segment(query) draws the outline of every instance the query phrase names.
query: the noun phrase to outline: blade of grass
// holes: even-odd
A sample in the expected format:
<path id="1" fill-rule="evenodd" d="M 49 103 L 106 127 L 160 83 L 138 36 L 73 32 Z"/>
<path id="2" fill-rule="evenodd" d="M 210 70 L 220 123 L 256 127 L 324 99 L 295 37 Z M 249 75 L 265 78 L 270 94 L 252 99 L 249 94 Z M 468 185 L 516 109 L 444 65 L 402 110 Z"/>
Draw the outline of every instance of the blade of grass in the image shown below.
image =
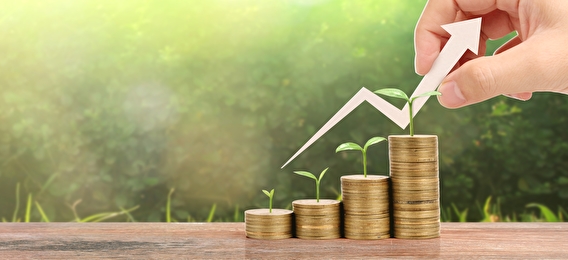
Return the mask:
<path id="1" fill-rule="evenodd" d="M 441 212 L 440 221 L 443 222 L 451 222 L 451 214 L 448 213 L 451 213 L 450 208 L 449 210 L 449 206 L 445 211 L 442 207 L 440 211 Z"/>
<path id="2" fill-rule="evenodd" d="M 17 216 L 19 209 L 20 199 L 19 195 L 20 187 L 20 183 L 18 182 L 16 186 L 16 203 L 15 208 L 12 219 L 12 222 L 16 222 L 17 218 Z"/>
<path id="3" fill-rule="evenodd" d="M 459 222 L 467 222 L 467 214 L 469 209 L 468 208 L 464 209 L 466 210 L 460 211 L 454 203 L 451 203 L 451 207 L 452 206 L 455 213 L 458 217 Z"/>
<path id="4" fill-rule="evenodd" d="M 42 217 L 42 220 L 45 222 L 50 222 L 49 219 L 43 210 L 40 204 L 36 201 L 35 202 L 36 208 L 37 208 L 39 212 Z"/>
<path id="5" fill-rule="evenodd" d="M 51 184 L 55 179 L 55 178 L 59 176 L 59 174 L 61 173 L 57 172 L 53 174 L 52 174 L 44 184 L 43 184 L 41 189 L 38 194 L 42 194 Z"/>
<path id="6" fill-rule="evenodd" d="M 205 221 L 208 222 L 212 222 L 213 220 L 214 215 L 216 210 L 216 204 L 217 203 L 213 204 L 208 216 L 207 220 Z"/>
<path id="7" fill-rule="evenodd" d="M 483 209 L 484 220 L 483 218 L 482 222 L 491 222 L 491 216 L 490 212 L 491 204 L 491 196 L 490 196 L 486 199 Z"/>
<path id="8" fill-rule="evenodd" d="M 531 203 L 525 206 L 528 207 L 535 207 L 539 208 L 540 211 L 546 222 L 559 222 L 558 218 L 557 217 L 549 208 L 544 205 L 536 203 Z"/>
<path id="9" fill-rule="evenodd" d="M 233 221 L 236 222 L 242 222 L 240 218 L 239 205 L 237 204 L 235 208 L 234 216 L 233 217 Z"/>
<path id="10" fill-rule="evenodd" d="M 108 212 L 95 214 L 84 218 L 79 221 L 80 222 L 99 222 L 116 216 L 123 215 L 127 212 L 130 212 L 135 210 L 140 207 L 138 205 L 124 211 L 116 212 Z"/>
<path id="11" fill-rule="evenodd" d="M 128 211 L 122 207 L 119 207 L 124 214 L 127 215 L 129 221 L 132 222 L 136 222 L 136 221 L 132 215 L 131 215 L 129 211 Z"/>
<path id="12" fill-rule="evenodd" d="M 568 214 L 560 205 L 559 207 L 559 211 L 558 215 L 559 215 L 561 221 L 563 222 L 564 220 L 564 216 L 568 216 Z"/>
<path id="13" fill-rule="evenodd" d="M 32 195 L 30 192 L 28 195 L 27 205 L 26 207 L 25 222 L 28 223 L 30 222 L 30 217 L 32 201 Z"/>
<path id="14" fill-rule="evenodd" d="M 173 193 L 175 190 L 175 188 L 171 188 L 167 198 L 166 211 L 166 222 L 169 223 L 171 222 L 171 197 Z"/>

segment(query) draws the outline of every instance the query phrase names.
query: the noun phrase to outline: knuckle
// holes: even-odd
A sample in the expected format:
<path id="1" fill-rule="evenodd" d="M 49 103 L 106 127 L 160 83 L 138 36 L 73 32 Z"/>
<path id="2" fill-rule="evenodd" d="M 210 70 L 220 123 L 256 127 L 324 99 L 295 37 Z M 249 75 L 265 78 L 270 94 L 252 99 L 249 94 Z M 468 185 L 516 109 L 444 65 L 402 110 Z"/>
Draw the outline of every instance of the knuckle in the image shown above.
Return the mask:
<path id="1" fill-rule="evenodd" d="M 472 68 L 472 74 L 475 85 L 477 89 L 472 90 L 476 92 L 482 91 L 484 95 L 488 96 L 492 96 L 496 94 L 496 88 L 497 84 L 496 83 L 495 74 L 490 67 L 476 66 Z"/>

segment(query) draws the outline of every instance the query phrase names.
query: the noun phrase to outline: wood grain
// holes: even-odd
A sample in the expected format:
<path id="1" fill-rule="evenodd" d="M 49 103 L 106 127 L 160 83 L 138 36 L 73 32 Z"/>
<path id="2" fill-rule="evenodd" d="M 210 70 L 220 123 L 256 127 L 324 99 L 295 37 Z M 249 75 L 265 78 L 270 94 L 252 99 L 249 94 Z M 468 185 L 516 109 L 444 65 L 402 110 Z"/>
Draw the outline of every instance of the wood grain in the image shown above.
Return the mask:
<path id="1" fill-rule="evenodd" d="M 526 258 L 568 258 L 568 223 L 442 223 L 441 238 L 421 240 L 388 239 L 378 240 L 359 240 L 339 239 L 319 241 L 297 239 L 269 240 L 258 240 L 245 237 L 244 223 L 50 223 L 0 223 L 0 259 L 68 259 L 72 258 L 103 259 L 259 259 L 303 258 L 348 259 L 370 257 L 411 257 L 455 259 L 460 258 L 501 258 L 505 257 Z"/>

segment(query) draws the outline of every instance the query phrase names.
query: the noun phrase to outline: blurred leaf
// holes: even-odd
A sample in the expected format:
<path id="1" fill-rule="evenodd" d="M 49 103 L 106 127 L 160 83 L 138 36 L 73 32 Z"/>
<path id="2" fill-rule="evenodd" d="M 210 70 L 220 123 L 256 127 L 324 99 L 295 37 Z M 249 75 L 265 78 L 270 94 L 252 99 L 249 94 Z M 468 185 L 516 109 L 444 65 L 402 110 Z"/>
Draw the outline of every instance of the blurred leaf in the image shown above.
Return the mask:
<path id="1" fill-rule="evenodd" d="M 313 179 L 317 181 L 318 180 L 312 173 L 305 171 L 294 171 L 294 173 L 299 175 L 307 177 Z"/>
<path id="2" fill-rule="evenodd" d="M 362 149 L 358 144 L 351 142 L 347 142 L 349 143 L 344 143 L 339 145 L 336 149 L 336 153 L 342 151 L 352 150 L 356 150 L 363 151 L 363 147 Z"/>
<path id="3" fill-rule="evenodd" d="M 409 99 L 408 96 L 401 90 L 393 88 L 386 88 L 375 91 L 374 92 L 374 93 L 391 97 L 396 98 L 403 99 L 407 101 L 408 103 Z"/>
<path id="4" fill-rule="evenodd" d="M 547 222 L 559 222 L 559 220 L 558 218 L 549 208 L 544 205 L 536 203 L 531 203 L 525 206 L 528 208 L 533 207 L 539 208 L 541 212 L 542 215 L 546 221 Z"/>
<path id="5" fill-rule="evenodd" d="M 325 174 L 326 172 L 329 168 L 324 169 L 322 172 L 321 172 L 319 176 L 318 181 L 322 181 L 321 180 Z"/>
<path id="6" fill-rule="evenodd" d="M 365 150 L 366 151 L 369 146 L 373 145 L 386 140 L 386 138 L 382 137 L 374 137 L 370 139 L 365 143 L 363 150 Z"/>
<path id="7" fill-rule="evenodd" d="M 442 95 L 440 92 L 436 91 L 429 91 L 412 98 L 412 100 L 414 100 L 418 98 L 429 96 L 438 96 Z"/>

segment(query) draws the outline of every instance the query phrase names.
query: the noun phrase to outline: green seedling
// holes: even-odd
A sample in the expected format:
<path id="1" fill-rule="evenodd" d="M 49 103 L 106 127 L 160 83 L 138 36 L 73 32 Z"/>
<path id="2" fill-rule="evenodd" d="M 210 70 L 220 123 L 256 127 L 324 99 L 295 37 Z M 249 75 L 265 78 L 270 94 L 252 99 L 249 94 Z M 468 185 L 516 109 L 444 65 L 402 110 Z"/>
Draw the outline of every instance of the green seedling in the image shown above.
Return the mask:
<path id="1" fill-rule="evenodd" d="M 310 178 L 316 181 L 316 201 L 319 202 L 319 197 L 320 192 L 319 191 L 321 179 L 322 179 L 329 167 L 325 169 L 320 173 L 319 178 L 316 178 L 315 175 L 309 172 L 305 171 L 294 171 L 296 174 Z"/>
<path id="2" fill-rule="evenodd" d="M 386 139 L 382 137 L 373 137 L 366 142 L 363 148 L 359 145 L 355 143 L 351 142 L 344 143 L 340 145 L 336 148 L 336 153 L 341 151 L 354 150 L 362 151 L 363 161 L 364 176 L 366 179 L 367 175 L 367 150 L 369 146 L 376 144 L 382 141 L 385 141 Z"/>
<path id="3" fill-rule="evenodd" d="M 269 198 L 269 213 L 272 213 L 273 198 L 274 194 L 274 189 L 273 189 L 269 192 L 266 190 L 262 190 L 264 194 L 266 194 Z"/>
<path id="4" fill-rule="evenodd" d="M 441 95 L 441 93 L 437 91 L 430 91 L 422 94 L 415 97 L 410 98 L 402 91 L 398 89 L 392 88 L 386 88 L 375 91 L 374 93 L 387 96 L 396 98 L 403 99 L 407 102 L 409 106 L 410 126 L 410 136 L 414 136 L 413 114 L 413 103 L 415 99 L 422 97 L 433 96 L 437 96 Z"/>

